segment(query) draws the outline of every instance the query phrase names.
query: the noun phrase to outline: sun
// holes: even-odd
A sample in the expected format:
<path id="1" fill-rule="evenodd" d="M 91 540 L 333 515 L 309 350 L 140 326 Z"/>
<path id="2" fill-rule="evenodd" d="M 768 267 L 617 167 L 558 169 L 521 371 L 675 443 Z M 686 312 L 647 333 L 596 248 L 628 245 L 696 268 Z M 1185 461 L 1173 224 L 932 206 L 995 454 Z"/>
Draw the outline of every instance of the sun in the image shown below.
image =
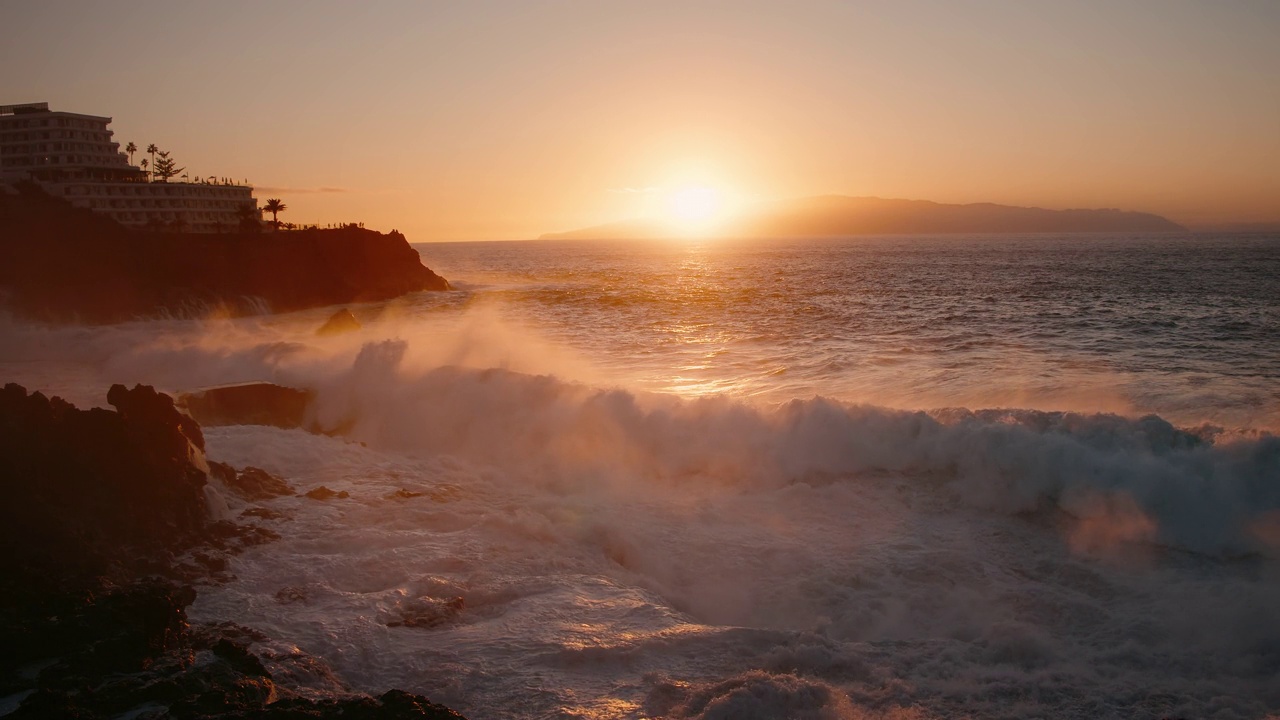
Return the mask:
<path id="1" fill-rule="evenodd" d="M 726 195 L 720 189 L 706 185 L 684 185 L 672 189 L 666 195 L 666 220 L 677 230 L 683 233 L 694 234 L 703 233 L 713 229 L 726 218 Z"/>

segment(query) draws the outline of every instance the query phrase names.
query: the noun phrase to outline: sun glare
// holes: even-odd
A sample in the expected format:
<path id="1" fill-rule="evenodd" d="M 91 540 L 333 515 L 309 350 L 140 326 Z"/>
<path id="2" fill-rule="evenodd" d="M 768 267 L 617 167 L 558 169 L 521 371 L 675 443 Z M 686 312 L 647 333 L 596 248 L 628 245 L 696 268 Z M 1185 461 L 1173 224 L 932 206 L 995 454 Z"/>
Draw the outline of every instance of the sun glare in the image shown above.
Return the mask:
<path id="1" fill-rule="evenodd" d="M 688 185 L 674 188 L 666 196 L 666 213 L 668 222 L 681 232 L 693 234 L 708 232 L 725 219 L 726 211 L 726 203 L 724 193 L 717 188 L 705 185 Z"/>

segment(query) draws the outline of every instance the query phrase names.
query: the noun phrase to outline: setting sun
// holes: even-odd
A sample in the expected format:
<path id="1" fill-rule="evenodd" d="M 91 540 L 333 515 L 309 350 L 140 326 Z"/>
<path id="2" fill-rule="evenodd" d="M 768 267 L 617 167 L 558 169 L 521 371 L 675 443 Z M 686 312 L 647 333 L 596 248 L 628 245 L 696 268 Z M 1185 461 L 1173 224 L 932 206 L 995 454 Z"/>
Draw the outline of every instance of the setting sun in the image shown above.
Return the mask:
<path id="1" fill-rule="evenodd" d="M 726 199 L 724 193 L 717 188 L 705 185 L 684 185 L 671 190 L 667 195 L 665 205 L 666 219 L 673 226 L 684 233 L 695 233 L 707 231 L 723 221 L 726 215 Z"/>

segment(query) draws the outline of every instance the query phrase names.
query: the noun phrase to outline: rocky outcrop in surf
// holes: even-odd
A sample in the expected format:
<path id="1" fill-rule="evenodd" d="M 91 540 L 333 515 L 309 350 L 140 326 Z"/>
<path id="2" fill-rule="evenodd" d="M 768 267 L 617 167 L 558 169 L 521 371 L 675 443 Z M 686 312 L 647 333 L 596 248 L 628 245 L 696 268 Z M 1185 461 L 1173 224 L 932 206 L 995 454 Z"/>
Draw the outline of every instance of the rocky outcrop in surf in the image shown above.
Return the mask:
<path id="1" fill-rule="evenodd" d="M 232 232 L 213 234 L 133 231 L 90 211 L 76 208 L 31 186 L 14 195 L 0 194 L 0 287 L 6 291 L 8 307 L 23 317 L 54 322 L 110 323 L 151 316 L 201 314 L 216 310 L 235 315 L 291 311 L 330 305 L 388 300 L 411 292 L 451 289 L 447 281 L 423 265 L 418 254 L 400 232 L 382 233 L 353 226 L 281 232 Z"/>
<path id="2" fill-rule="evenodd" d="M 249 648 L 266 638 L 239 626 L 192 627 L 185 612 L 197 595 L 193 585 L 225 581 L 229 556 L 248 546 L 279 537 L 261 526 L 231 523 L 217 485 L 250 501 L 294 494 L 287 483 L 263 470 L 206 463 L 200 425 L 177 409 L 172 399 L 148 386 L 112 386 L 106 398 L 116 410 L 79 408 L 10 383 L 0 390 L 0 539 L 8 551 L 0 555 L 0 691 L 8 717 L 288 718 L 461 718 L 456 713 L 423 697 L 393 690 L 375 698 L 350 692 L 321 661 L 299 651 L 280 654 Z M 306 697 L 293 690 L 299 677 L 306 677 Z"/>
<path id="3" fill-rule="evenodd" d="M 265 382 L 252 382 L 214 387 L 181 394 L 178 399 L 184 409 L 201 424 L 208 426 L 241 425 L 267 425 L 284 428 L 303 427 L 315 396 L 314 391 L 283 386 Z"/>

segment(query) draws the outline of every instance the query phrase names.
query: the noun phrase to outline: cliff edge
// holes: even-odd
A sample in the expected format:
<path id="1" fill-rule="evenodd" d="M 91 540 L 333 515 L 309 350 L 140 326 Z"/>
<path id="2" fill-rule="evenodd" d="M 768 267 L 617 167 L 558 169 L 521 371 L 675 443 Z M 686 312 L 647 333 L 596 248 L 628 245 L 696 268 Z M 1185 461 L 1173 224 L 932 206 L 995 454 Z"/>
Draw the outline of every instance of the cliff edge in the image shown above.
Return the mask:
<path id="1" fill-rule="evenodd" d="M 14 194 L 0 194 L 0 283 L 8 307 L 23 317 L 54 322 L 110 323 L 159 314 L 197 313 L 216 307 L 234 314 L 251 314 L 265 308 L 276 313 L 330 305 L 387 300 L 410 292 L 451 289 L 447 281 L 423 265 L 418 254 L 400 232 L 384 233 L 354 227 L 278 232 L 235 232 L 216 234 L 135 231 L 29 186 Z"/>

